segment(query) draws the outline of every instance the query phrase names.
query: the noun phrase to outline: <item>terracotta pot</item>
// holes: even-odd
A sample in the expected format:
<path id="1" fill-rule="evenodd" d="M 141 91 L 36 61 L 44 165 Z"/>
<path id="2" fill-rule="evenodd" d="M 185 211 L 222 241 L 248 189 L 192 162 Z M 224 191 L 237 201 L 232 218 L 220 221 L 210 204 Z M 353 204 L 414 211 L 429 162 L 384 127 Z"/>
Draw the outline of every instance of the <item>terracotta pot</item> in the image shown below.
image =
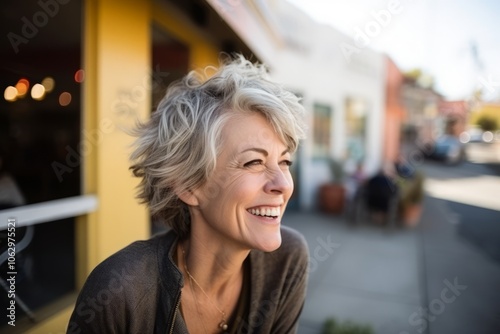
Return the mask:
<path id="1" fill-rule="evenodd" d="M 405 207 L 402 212 L 401 215 L 402 221 L 405 227 L 410 227 L 410 228 L 414 227 L 419 223 L 423 208 L 421 203 L 417 203 L 419 204 L 413 204 Z"/>
<path id="2" fill-rule="evenodd" d="M 319 201 L 320 209 L 325 212 L 330 213 L 339 214 L 343 212 L 345 199 L 345 188 L 342 186 L 344 185 L 331 183 L 320 186 L 319 191 Z"/>

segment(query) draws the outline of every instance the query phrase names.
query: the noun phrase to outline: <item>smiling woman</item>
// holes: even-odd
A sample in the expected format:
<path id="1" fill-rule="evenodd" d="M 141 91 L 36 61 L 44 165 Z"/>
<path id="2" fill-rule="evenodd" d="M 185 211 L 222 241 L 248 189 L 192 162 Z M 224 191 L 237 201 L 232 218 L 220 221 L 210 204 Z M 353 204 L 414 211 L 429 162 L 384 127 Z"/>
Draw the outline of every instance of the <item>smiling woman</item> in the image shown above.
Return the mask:
<path id="1" fill-rule="evenodd" d="M 302 119 L 304 110 L 297 97 L 269 79 L 265 66 L 252 64 L 241 56 L 231 59 L 226 59 L 209 79 L 194 71 L 169 87 L 166 95 L 149 121 L 138 128 L 136 145 L 131 157 L 133 174 L 141 178 L 139 198 L 148 205 L 153 215 L 171 227 L 170 231 L 147 240 L 134 243 L 105 260 L 91 274 L 81 292 L 71 319 L 68 332 L 105 333 L 295 333 L 304 301 L 307 279 L 308 253 L 304 238 L 296 232 L 281 225 L 282 216 L 293 191 L 293 181 L 290 173 L 291 157 L 304 133 Z M 116 293 L 101 296 L 112 282 Z M 97 298 L 99 308 L 86 304 Z"/>

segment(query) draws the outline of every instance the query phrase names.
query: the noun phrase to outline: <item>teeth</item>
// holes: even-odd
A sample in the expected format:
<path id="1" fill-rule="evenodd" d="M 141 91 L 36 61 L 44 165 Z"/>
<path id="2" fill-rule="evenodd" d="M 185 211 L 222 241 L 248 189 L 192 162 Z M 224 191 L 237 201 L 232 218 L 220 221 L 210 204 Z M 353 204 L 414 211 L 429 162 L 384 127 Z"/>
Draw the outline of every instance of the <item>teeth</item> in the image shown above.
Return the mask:
<path id="1" fill-rule="evenodd" d="M 262 216 L 275 217 L 280 216 L 280 208 L 278 207 L 274 207 L 272 208 L 264 208 L 250 209 L 249 211 L 250 213 L 255 215 Z"/>

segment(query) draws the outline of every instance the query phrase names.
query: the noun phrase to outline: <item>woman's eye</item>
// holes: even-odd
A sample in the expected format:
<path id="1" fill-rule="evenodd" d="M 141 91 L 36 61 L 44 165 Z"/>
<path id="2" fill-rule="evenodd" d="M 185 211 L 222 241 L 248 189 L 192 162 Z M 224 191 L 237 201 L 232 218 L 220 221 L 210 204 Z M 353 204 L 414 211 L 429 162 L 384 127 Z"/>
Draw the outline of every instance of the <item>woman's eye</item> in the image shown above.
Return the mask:
<path id="1" fill-rule="evenodd" d="M 263 161 L 259 159 L 255 159 L 257 160 L 253 160 L 248 162 L 244 164 L 244 167 L 248 167 L 262 165 L 263 163 Z"/>
<path id="2" fill-rule="evenodd" d="M 281 164 L 289 167 L 292 166 L 293 162 L 289 160 L 285 160 L 281 162 Z"/>

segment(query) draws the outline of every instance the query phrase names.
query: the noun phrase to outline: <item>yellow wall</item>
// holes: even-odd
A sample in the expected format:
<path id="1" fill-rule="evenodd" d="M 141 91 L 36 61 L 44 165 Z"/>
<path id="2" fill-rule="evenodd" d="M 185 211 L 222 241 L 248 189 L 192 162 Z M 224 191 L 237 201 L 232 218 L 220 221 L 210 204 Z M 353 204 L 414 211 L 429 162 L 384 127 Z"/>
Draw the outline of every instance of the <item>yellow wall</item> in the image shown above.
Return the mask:
<path id="1" fill-rule="evenodd" d="M 99 203 L 97 211 L 90 215 L 78 217 L 76 237 L 77 249 L 77 288 L 79 289 L 92 269 L 107 257 L 135 240 L 148 238 L 150 234 L 149 214 L 145 206 L 138 204 L 135 198 L 135 190 L 138 180 L 132 177 L 129 169 L 128 153 L 132 138 L 122 130 L 132 128 L 136 120 L 147 120 L 151 104 L 151 92 L 149 86 L 151 79 L 151 43 L 150 28 L 153 21 L 189 47 L 191 69 L 217 64 L 219 49 L 207 41 L 193 27 L 169 12 L 168 8 L 157 5 L 150 1 L 122 0 L 85 0 L 83 57 L 85 80 L 83 87 L 83 140 L 88 144 L 84 154 L 83 177 L 83 193 L 97 195 Z M 31 329 L 26 333 L 65 333 L 69 317 L 74 306 L 70 305 Z"/>
<path id="2" fill-rule="evenodd" d="M 149 27 L 150 9 L 147 2 L 131 0 L 105 0 L 95 2 L 95 16 L 87 19 L 89 25 L 95 25 L 96 31 L 93 37 L 89 36 L 88 42 L 95 45 L 94 54 L 87 55 L 95 62 L 94 103 L 95 107 L 90 104 L 85 108 L 85 114 L 102 135 L 102 139 L 97 147 L 95 159 L 95 179 L 88 179 L 89 184 L 95 187 L 99 202 L 98 212 L 89 219 L 88 224 L 93 225 L 91 229 L 92 233 L 88 236 L 87 247 L 91 252 L 88 262 L 88 269 L 92 268 L 112 253 L 134 240 L 147 238 L 149 234 L 149 220 L 147 211 L 143 206 L 139 206 L 134 196 L 137 180 L 132 177 L 129 169 L 128 153 L 132 138 L 122 130 L 133 127 L 136 119 L 144 120 L 148 117 L 151 95 L 148 85 L 150 81 L 150 32 Z"/>
<path id="3" fill-rule="evenodd" d="M 478 108 L 472 112 L 470 113 L 469 122 L 471 124 L 477 124 L 477 121 L 482 117 L 486 117 L 494 119 L 497 121 L 497 126 L 500 126 L 500 104 L 489 103 L 485 103 Z"/>

